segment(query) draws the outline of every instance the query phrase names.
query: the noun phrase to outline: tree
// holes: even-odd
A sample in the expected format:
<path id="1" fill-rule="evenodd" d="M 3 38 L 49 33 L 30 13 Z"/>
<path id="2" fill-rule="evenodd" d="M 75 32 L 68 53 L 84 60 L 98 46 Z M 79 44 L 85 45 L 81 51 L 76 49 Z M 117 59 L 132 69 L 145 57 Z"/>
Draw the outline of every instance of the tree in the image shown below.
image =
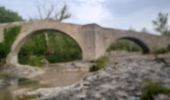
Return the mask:
<path id="1" fill-rule="evenodd" d="M 71 15 L 68 11 L 68 8 L 66 4 L 64 4 L 64 5 L 59 11 L 55 8 L 56 6 L 52 4 L 51 3 L 48 7 L 47 3 L 43 2 L 45 4 L 40 5 L 42 4 L 39 2 L 37 8 L 39 16 L 39 20 L 51 20 L 60 21 L 60 22 L 71 17 Z M 49 38 L 50 36 L 49 35 L 46 31 L 44 34 L 45 34 L 45 38 L 47 47 L 49 52 L 51 52 L 50 42 L 51 40 L 51 43 L 55 41 L 56 40 L 51 39 L 50 41 Z"/>
<path id="2" fill-rule="evenodd" d="M 170 35 L 170 31 L 168 25 L 168 13 L 161 13 L 161 11 L 158 15 L 157 19 L 155 20 L 153 20 L 153 25 L 154 23 L 155 29 L 156 31 L 163 35 Z"/>
<path id="3" fill-rule="evenodd" d="M 147 28 L 143 27 L 145 28 L 142 28 L 141 32 L 147 33 L 148 32 Z"/>
<path id="4" fill-rule="evenodd" d="M 18 15 L 18 13 L 11 10 L 4 8 L 6 7 L 0 6 L 0 23 L 4 23 L 18 21 L 22 21 L 23 20 L 21 16 Z"/>
<path id="5" fill-rule="evenodd" d="M 46 5 L 48 4 L 42 4 L 42 6 L 40 2 L 37 6 L 37 10 L 39 15 L 39 20 L 51 20 L 62 21 L 71 17 L 71 15 L 68 11 L 68 7 L 65 3 L 64 5 L 59 11 L 57 10 L 55 5 L 51 4 L 48 6 Z"/>
<path id="6" fill-rule="evenodd" d="M 128 31 L 131 32 L 135 32 L 136 30 L 131 26 Z"/>

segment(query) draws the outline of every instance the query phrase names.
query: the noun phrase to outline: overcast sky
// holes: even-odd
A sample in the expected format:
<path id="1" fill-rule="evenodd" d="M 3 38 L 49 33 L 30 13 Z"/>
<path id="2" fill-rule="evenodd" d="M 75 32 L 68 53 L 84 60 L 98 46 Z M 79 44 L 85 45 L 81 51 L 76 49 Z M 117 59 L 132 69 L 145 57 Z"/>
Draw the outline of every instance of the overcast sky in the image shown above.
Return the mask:
<path id="1" fill-rule="evenodd" d="M 51 4 L 56 5 L 56 8 L 60 8 L 63 4 L 65 1 L 69 7 L 69 10 L 72 15 L 72 18 L 66 21 L 68 22 L 80 24 L 95 23 L 96 23 L 102 26 L 115 28 L 124 29 L 128 29 L 131 27 L 136 30 L 141 31 L 141 29 L 145 27 L 150 32 L 155 33 L 153 28 L 152 21 L 152 20 L 156 18 L 159 12 L 163 12 L 168 13 L 170 14 L 170 0 L 38 0 L 0 0 L 0 5 L 4 6 L 9 9 L 16 11 L 22 16 L 26 19 L 39 17 L 38 16 L 37 7 L 38 4 L 44 4 L 41 2 L 46 2 L 46 6 Z M 169 22 L 170 24 L 170 20 L 169 19 Z M 170 19 L 170 15 L 169 18 Z"/>

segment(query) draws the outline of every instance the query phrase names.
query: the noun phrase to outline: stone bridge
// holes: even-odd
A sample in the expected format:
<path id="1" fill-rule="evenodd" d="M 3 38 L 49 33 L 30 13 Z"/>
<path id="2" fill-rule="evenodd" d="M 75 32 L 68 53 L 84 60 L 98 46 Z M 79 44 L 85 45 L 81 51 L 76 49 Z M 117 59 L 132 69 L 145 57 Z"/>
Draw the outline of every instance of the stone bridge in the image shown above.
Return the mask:
<path id="1" fill-rule="evenodd" d="M 0 24 L 0 42 L 3 42 L 4 38 L 2 37 L 4 36 L 3 31 L 6 27 L 7 28 L 15 26 L 21 26 L 21 31 L 19 35 L 18 35 L 11 48 L 11 50 L 6 59 L 6 63 L 9 64 L 18 64 L 18 54 L 21 48 L 27 40 L 37 33 L 45 31 L 58 31 L 63 33 L 75 40 L 80 47 L 82 51 L 82 54 L 83 60 L 94 60 L 101 56 L 105 53 L 107 48 L 114 42 L 120 39 L 127 39 L 134 42 L 140 46 L 143 50 L 144 53 L 148 53 L 152 51 L 156 48 L 167 48 L 170 44 L 170 38 L 161 36 L 153 35 L 146 33 L 140 32 L 136 32 L 121 30 L 118 29 L 104 28 L 100 26 L 95 24 L 81 25 L 72 24 L 64 23 L 53 21 L 37 21 L 33 22 L 18 22 L 10 23 Z"/>

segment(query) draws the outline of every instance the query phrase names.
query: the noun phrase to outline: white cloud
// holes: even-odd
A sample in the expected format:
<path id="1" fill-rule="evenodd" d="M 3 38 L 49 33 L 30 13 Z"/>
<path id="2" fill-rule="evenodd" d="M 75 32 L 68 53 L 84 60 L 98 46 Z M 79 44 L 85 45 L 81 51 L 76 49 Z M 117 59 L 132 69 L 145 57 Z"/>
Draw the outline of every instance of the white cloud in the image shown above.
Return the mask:
<path id="1" fill-rule="evenodd" d="M 96 23 L 102 25 L 106 26 L 105 25 L 109 22 L 106 21 L 114 19 L 113 18 L 113 16 L 111 12 L 105 7 L 104 2 L 107 0 L 89 0 L 91 1 L 83 0 L 75 0 L 79 3 L 77 4 L 71 3 L 71 12 L 74 14 L 72 14 L 73 16 L 72 21 L 77 21 L 75 22 L 83 24 L 90 23 Z"/>

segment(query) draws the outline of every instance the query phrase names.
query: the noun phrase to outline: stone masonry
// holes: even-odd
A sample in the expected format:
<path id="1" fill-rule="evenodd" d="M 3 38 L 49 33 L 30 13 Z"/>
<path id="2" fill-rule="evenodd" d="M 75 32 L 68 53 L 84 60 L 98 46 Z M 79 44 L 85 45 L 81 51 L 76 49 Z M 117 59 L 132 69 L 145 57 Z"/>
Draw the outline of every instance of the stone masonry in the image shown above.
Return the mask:
<path id="1" fill-rule="evenodd" d="M 4 28 L 12 27 L 17 25 L 21 26 L 21 31 L 19 35 L 18 35 L 11 48 L 11 50 L 7 57 L 6 62 L 8 64 L 14 64 L 14 65 L 18 64 L 18 54 L 21 48 L 27 40 L 31 38 L 34 35 L 39 32 L 46 31 L 52 31 L 61 32 L 67 35 L 75 40 L 82 50 L 83 60 L 94 60 L 101 56 L 105 53 L 107 48 L 114 42 L 121 39 L 125 39 L 130 40 L 136 43 L 142 48 L 144 53 L 148 53 L 152 51 L 156 48 L 167 48 L 170 44 L 170 38 L 161 36 L 153 35 L 147 33 L 139 32 L 128 31 L 116 29 L 104 28 L 100 26 L 95 24 L 81 25 L 71 24 L 67 23 L 63 23 L 55 21 L 36 21 L 32 22 L 18 22 L 10 23 L 0 24 L 0 43 L 4 41 L 3 35 L 4 36 L 3 32 Z"/>

